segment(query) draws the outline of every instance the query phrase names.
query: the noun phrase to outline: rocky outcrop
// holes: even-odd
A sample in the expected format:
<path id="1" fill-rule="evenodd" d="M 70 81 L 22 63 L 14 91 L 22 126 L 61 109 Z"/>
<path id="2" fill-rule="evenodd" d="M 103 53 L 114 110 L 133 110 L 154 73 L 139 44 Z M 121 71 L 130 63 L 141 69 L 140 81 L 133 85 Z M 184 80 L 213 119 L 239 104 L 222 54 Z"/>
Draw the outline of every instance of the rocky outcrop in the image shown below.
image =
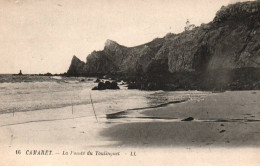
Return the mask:
<path id="1" fill-rule="evenodd" d="M 134 47 L 126 47 L 108 39 L 105 44 L 104 50 L 92 52 L 87 58 L 86 63 L 79 61 L 74 56 L 68 73 L 73 74 L 98 75 L 111 74 L 142 75 L 161 75 L 168 72 L 170 73 L 183 72 L 203 71 L 229 69 L 227 70 L 246 68 L 260 68 L 260 1 L 253 1 L 233 4 L 222 8 L 217 12 L 215 17 L 212 22 L 200 26 L 188 31 L 178 34 L 168 34 L 164 37 L 155 39 L 148 43 Z"/>
<path id="2" fill-rule="evenodd" d="M 110 73 L 119 73 L 134 74 L 142 72 L 145 72 L 148 66 L 160 48 L 163 44 L 164 38 L 160 39 L 158 38 L 149 43 L 135 47 L 126 47 L 119 44 L 111 40 L 107 40 L 103 51 L 93 51 L 87 58 L 85 63 L 79 60 L 75 57 L 73 57 L 71 65 L 67 73 L 71 75 L 75 74 L 92 75 L 104 75 Z"/>
<path id="3" fill-rule="evenodd" d="M 113 89 L 120 89 L 117 83 L 117 82 L 112 81 L 114 82 L 106 81 L 105 83 L 101 82 L 98 83 L 98 86 L 95 87 L 91 90 L 98 90 Z"/>
<path id="4" fill-rule="evenodd" d="M 222 6 L 220 10 L 216 13 L 216 15 L 214 19 L 214 22 L 221 22 L 234 19 L 243 19 L 247 17 L 251 17 L 252 15 L 259 14 L 259 4 L 259 0 L 258 1 L 258 2 L 242 2 L 244 3 L 239 2 L 235 4 L 231 4 L 227 6 Z"/>
<path id="5" fill-rule="evenodd" d="M 18 75 L 23 75 L 21 69 L 20 72 L 19 71 Z"/>
<path id="6" fill-rule="evenodd" d="M 78 58 L 74 55 L 72 59 L 71 64 L 67 73 L 68 76 L 81 76 L 86 74 L 87 73 L 86 68 L 87 67 L 86 63 L 85 63 Z"/>
<path id="7" fill-rule="evenodd" d="M 159 59 L 164 56 L 167 56 L 168 60 L 169 72 L 199 70 L 230 68 L 228 69 L 247 67 L 260 67 L 260 1 L 256 2 L 249 2 L 239 3 L 223 7 L 217 13 L 214 21 L 208 24 L 197 27 L 190 31 L 186 31 L 178 35 L 170 34 L 166 37 L 166 41 L 156 57 Z"/>
<path id="8" fill-rule="evenodd" d="M 121 45 L 111 40 L 107 40 L 103 51 L 95 51 L 90 54 L 87 58 L 86 63 L 87 69 L 86 67 L 86 72 L 90 74 L 97 74 L 120 73 L 135 74 L 138 72 L 145 72 L 148 65 L 159 49 L 162 46 L 164 39 L 156 39 L 151 42 L 144 45 L 129 48 Z"/>

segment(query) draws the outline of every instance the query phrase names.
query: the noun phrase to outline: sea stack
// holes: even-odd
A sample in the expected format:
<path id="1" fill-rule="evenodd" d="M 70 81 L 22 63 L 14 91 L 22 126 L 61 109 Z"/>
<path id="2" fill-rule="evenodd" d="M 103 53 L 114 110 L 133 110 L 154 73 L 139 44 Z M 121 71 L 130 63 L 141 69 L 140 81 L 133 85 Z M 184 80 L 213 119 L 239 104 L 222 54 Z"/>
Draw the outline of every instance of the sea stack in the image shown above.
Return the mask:
<path id="1" fill-rule="evenodd" d="M 21 69 L 18 75 L 23 75 Z"/>

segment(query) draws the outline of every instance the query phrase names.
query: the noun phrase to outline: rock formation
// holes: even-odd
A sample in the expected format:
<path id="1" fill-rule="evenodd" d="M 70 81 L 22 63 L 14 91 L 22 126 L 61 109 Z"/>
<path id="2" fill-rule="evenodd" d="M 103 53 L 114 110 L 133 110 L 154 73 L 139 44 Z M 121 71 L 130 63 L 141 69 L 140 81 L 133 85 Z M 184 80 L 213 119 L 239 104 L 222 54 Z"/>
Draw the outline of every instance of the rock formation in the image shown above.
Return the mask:
<path id="1" fill-rule="evenodd" d="M 67 75 L 72 76 L 81 76 L 86 74 L 87 73 L 86 70 L 86 64 L 74 55 L 72 59 L 71 64 L 67 73 Z"/>
<path id="2" fill-rule="evenodd" d="M 134 47 L 125 47 L 111 40 L 107 40 L 103 51 L 93 51 L 87 58 L 86 63 L 82 62 L 74 56 L 70 67 L 68 71 L 68 75 L 102 75 L 109 74 L 140 75 L 169 72 L 170 73 L 182 72 L 201 71 L 218 70 L 229 69 L 227 70 L 246 68 L 256 68 L 260 67 L 260 1 L 255 1 L 251 2 L 244 2 L 233 4 L 223 7 L 217 12 L 215 17 L 212 22 L 194 28 L 183 32 L 179 34 L 168 34 L 164 37 L 155 39 L 148 43 Z"/>
<path id="3" fill-rule="evenodd" d="M 20 70 L 18 75 L 23 75 L 22 72 L 22 70 Z"/>
<path id="4" fill-rule="evenodd" d="M 113 89 L 120 89 L 117 83 L 118 82 L 112 81 L 114 82 L 106 81 L 105 83 L 101 82 L 98 83 L 98 86 L 95 87 L 91 90 L 98 90 Z"/>

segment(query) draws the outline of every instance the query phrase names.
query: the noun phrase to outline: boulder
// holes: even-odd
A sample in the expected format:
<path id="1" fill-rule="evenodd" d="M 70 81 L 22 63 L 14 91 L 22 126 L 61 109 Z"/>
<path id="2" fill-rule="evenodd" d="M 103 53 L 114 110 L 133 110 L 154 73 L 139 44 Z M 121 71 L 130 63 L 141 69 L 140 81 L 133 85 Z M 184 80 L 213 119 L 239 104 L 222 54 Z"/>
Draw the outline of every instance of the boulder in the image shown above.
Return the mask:
<path id="1" fill-rule="evenodd" d="M 111 89 L 119 89 L 119 87 L 117 83 L 118 82 L 113 81 L 112 83 L 111 81 L 110 88 Z"/>
<path id="2" fill-rule="evenodd" d="M 189 117 L 182 120 L 183 121 L 193 121 L 195 119 L 193 117 Z"/>
<path id="3" fill-rule="evenodd" d="M 102 83 L 104 82 L 99 82 L 98 85 L 98 89 L 101 90 L 107 89 L 106 88 L 106 84 Z"/>
<path id="4" fill-rule="evenodd" d="M 99 81 L 98 86 L 93 88 L 92 90 L 98 90 L 113 89 L 120 89 L 118 85 L 115 81 L 112 82 L 108 81 L 104 82 L 106 83 L 100 82 Z"/>

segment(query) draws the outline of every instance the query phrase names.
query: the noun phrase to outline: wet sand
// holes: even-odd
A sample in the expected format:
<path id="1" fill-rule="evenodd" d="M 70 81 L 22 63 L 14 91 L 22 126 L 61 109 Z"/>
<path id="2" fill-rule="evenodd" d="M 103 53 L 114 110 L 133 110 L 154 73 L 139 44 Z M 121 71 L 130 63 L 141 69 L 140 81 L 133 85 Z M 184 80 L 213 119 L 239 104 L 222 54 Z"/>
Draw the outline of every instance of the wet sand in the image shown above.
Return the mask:
<path id="1" fill-rule="evenodd" d="M 185 148 L 194 147 L 260 147 L 260 91 L 234 91 L 232 92 L 217 93 L 199 101 L 189 101 L 185 103 L 174 104 L 166 107 L 143 110 L 139 112 L 142 116 L 135 117 L 124 115 L 124 118 L 133 119 L 145 117 L 150 117 L 150 121 L 144 121 L 129 123 L 115 125 L 102 131 L 101 135 L 117 142 L 117 146 L 124 147 L 181 147 Z M 181 121 L 184 119 L 190 117 L 195 119 L 191 121 Z M 118 119 L 123 118 L 119 116 Z"/>

